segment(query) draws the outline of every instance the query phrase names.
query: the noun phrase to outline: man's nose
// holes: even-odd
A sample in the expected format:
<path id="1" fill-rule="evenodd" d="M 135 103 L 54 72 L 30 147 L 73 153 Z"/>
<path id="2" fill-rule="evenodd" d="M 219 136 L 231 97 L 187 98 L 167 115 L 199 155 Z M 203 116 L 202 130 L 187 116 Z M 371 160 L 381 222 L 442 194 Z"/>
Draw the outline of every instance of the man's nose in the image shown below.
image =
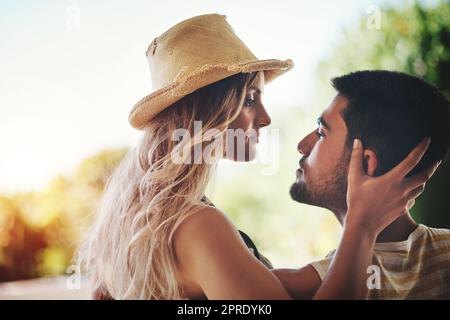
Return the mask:
<path id="1" fill-rule="evenodd" d="M 300 154 L 304 156 L 307 156 L 306 151 L 304 150 L 306 150 L 304 142 L 304 139 L 300 141 L 297 146 L 297 149 Z"/>
<path id="2" fill-rule="evenodd" d="M 300 141 L 297 146 L 297 149 L 300 154 L 304 156 L 308 156 L 311 150 L 313 145 L 314 145 L 312 140 L 311 138 L 311 134 L 309 134 Z"/>

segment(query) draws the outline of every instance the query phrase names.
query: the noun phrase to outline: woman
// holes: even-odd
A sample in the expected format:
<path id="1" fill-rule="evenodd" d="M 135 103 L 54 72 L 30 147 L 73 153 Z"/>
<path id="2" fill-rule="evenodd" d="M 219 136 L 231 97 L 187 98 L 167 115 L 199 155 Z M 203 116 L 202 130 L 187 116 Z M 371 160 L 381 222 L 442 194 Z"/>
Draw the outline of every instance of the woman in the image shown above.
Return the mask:
<path id="1" fill-rule="evenodd" d="M 254 158 L 260 128 L 270 125 L 270 119 L 260 99 L 265 84 L 293 67 L 292 61 L 258 60 L 235 34 L 223 16 L 212 14 L 192 18 L 178 24 L 154 40 L 147 51 L 155 92 L 138 102 L 131 112 L 129 120 L 132 126 L 143 131 L 142 139 L 136 149 L 129 152 L 113 174 L 105 189 L 96 222 L 80 253 L 80 262 L 85 264 L 95 281 L 95 297 L 121 299 L 290 299 L 289 295 L 247 235 L 237 231 L 226 215 L 212 205 L 204 196 L 205 189 L 217 161 L 224 157 L 237 161 L 248 161 Z M 348 200 L 349 210 L 342 240 L 329 273 L 335 276 L 326 278 L 314 298 L 363 297 L 365 281 L 363 277 L 372 257 L 373 247 L 377 234 L 417 197 L 419 192 L 404 194 L 424 183 L 427 177 L 420 177 L 406 184 L 403 179 L 411 165 L 417 163 L 427 146 L 416 149 L 396 170 L 402 173 L 381 179 L 371 179 L 365 176 L 358 164 L 361 146 L 356 145 L 350 175 Z M 387 195 L 385 199 L 375 198 L 388 183 L 398 183 L 401 187 L 398 194 Z M 368 214 L 368 210 L 375 210 L 381 214 Z"/>

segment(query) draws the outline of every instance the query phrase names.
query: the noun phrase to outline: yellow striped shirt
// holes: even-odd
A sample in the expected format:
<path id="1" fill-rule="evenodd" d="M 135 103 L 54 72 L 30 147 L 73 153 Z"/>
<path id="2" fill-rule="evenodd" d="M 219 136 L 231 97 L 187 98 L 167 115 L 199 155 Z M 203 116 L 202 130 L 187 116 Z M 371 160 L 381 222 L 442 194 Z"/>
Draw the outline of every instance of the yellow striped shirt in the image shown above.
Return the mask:
<path id="1" fill-rule="evenodd" d="M 399 242 L 379 243 L 375 245 L 374 263 L 375 267 L 368 271 L 368 283 L 371 287 L 368 293 L 368 299 L 450 299 L 450 230 L 432 228 L 419 224 L 417 228 L 411 233 L 407 240 Z M 322 281 L 328 269 L 335 251 L 334 250 L 324 259 L 310 264 L 316 270 Z"/>

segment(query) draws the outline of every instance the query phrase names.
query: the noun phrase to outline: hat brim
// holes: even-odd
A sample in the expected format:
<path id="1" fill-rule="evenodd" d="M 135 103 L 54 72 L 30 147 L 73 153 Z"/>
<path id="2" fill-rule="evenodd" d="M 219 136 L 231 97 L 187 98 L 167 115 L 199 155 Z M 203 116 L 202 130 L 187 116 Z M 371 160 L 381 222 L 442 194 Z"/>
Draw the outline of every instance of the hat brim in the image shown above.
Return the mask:
<path id="1" fill-rule="evenodd" d="M 272 80 L 290 70 L 294 65 L 293 61 L 289 59 L 284 61 L 273 59 L 267 60 L 259 60 L 231 65 L 207 65 L 183 78 L 175 81 L 169 85 L 154 92 L 138 101 L 130 112 L 129 117 L 129 121 L 132 126 L 137 129 L 141 129 L 159 113 L 185 96 L 203 87 L 231 76 L 240 73 L 248 73 L 264 71 L 265 75 L 265 83 L 271 82 Z"/>

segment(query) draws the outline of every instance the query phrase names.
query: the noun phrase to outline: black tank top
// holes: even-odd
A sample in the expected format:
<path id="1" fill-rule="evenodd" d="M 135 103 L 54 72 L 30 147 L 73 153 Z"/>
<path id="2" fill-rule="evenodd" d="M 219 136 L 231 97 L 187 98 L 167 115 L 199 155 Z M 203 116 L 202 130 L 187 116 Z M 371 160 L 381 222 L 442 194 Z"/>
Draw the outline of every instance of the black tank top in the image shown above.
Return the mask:
<path id="1" fill-rule="evenodd" d="M 267 268 L 271 269 L 273 268 L 272 264 L 269 259 L 268 259 L 261 254 L 254 243 L 248 235 L 242 231 L 238 230 L 242 238 L 246 245 L 256 258 L 264 264 Z M 204 203 L 210 206 L 214 207 L 214 204 L 205 196 L 200 200 Z"/>

